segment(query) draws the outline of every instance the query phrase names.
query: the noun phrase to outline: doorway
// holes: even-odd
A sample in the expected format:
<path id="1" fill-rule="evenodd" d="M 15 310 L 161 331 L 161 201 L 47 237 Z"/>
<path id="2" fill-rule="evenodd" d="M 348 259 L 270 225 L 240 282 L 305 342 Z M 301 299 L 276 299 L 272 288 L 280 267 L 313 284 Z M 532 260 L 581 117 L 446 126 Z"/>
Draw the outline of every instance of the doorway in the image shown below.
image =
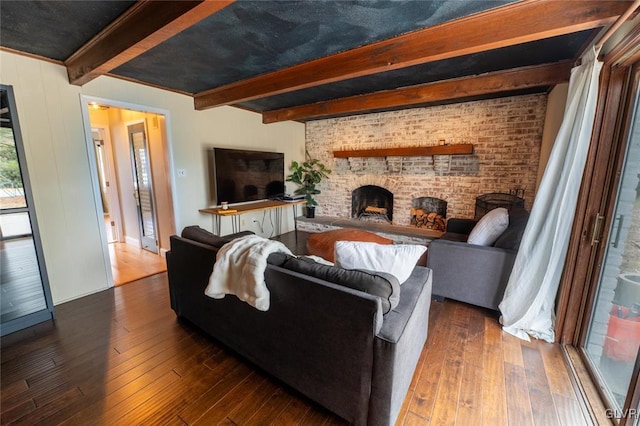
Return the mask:
<path id="1" fill-rule="evenodd" d="M 91 130 L 91 144 L 94 154 L 90 160 L 92 171 L 97 210 L 100 214 L 105 259 L 110 267 L 108 274 L 113 285 L 122 285 L 166 270 L 165 254 L 169 247 L 169 236 L 175 233 L 175 226 L 171 185 L 169 180 L 170 172 L 166 127 L 166 113 L 133 109 L 123 105 L 102 100 L 96 101 L 83 97 Z"/>

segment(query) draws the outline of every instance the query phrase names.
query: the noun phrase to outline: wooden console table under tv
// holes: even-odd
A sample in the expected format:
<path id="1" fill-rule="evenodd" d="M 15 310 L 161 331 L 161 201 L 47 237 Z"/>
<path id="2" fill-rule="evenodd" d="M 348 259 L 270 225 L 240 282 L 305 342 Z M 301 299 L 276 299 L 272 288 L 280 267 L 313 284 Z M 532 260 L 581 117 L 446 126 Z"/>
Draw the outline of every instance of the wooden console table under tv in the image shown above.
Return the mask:
<path id="1" fill-rule="evenodd" d="M 291 206 L 293 210 L 294 225 L 294 229 L 297 230 L 297 206 L 306 203 L 304 199 L 302 200 L 283 201 L 277 200 L 266 200 L 230 206 L 226 211 L 220 207 L 200 209 L 199 212 L 212 215 L 213 225 L 213 230 L 214 234 L 219 235 L 221 230 L 221 217 L 231 217 L 232 221 L 232 232 L 236 233 L 241 231 L 241 214 L 251 213 L 268 210 L 272 210 L 275 212 L 274 229 L 274 235 L 281 235 L 282 207 Z"/>

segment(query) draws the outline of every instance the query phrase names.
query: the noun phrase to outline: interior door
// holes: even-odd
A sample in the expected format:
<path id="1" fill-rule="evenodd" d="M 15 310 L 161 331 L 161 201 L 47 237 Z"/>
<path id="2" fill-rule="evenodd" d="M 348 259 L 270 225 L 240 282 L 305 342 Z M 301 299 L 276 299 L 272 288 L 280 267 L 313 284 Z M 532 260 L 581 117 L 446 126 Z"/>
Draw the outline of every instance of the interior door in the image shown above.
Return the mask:
<path id="1" fill-rule="evenodd" d="M 24 151 L 11 86 L 0 85 L 0 246 L 0 334 L 4 335 L 53 318 L 54 312 L 38 230 L 25 159 Z"/>
<path id="2" fill-rule="evenodd" d="M 136 124 L 127 126 L 131 149 L 134 183 L 134 196 L 136 200 L 141 241 L 141 247 L 146 250 L 156 253 L 158 253 L 157 231 L 150 159 L 148 144 L 144 123 L 138 123 Z"/>
<path id="3" fill-rule="evenodd" d="M 624 149 L 618 182 L 610 200 L 613 206 L 613 214 L 608 222 L 608 231 L 603 234 L 608 238 L 600 244 L 606 244 L 597 284 L 593 307 L 584 346 L 584 350 L 607 398 L 613 405 L 612 417 L 626 422 L 625 415 L 630 408 L 637 408 L 632 400 L 637 374 L 633 372 L 639 363 L 638 357 L 640 345 L 640 116 L 639 107 L 640 99 L 639 82 L 640 72 L 636 71 L 634 75 L 633 93 Z M 600 216 L 596 221 L 603 220 L 605 216 Z"/>

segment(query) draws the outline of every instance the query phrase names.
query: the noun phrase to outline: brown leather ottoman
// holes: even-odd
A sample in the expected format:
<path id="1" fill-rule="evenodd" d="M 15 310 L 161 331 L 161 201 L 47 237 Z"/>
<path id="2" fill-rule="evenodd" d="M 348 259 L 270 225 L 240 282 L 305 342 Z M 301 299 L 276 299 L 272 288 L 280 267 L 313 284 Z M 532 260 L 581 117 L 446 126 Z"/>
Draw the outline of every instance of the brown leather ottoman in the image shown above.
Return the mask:
<path id="1" fill-rule="evenodd" d="M 382 237 L 374 233 L 357 229 L 344 228 L 312 234 L 307 238 L 307 254 L 319 256 L 329 261 L 334 262 L 334 246 L 336 241 L 349 241 L 372 242 L 383 244 L 393 244 L 393 240 Z"/>

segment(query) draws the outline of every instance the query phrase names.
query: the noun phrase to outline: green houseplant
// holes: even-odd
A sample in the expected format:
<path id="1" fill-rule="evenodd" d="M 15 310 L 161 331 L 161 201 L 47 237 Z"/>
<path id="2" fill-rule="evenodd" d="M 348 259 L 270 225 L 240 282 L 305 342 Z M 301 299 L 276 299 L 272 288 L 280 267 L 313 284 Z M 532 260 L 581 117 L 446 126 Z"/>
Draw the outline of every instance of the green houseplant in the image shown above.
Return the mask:
<path id="1" fill-rule="evenodd" d="M 296 183 L 299 187 L 293 192 L 297 195 L 304 195 L 306 202 L 306 216 L 312 219 L 315 215 L 315 208 L 318 204 L 313 196 L 322 193 L 316 186 L 318 184 L 332 172 L 317 159 L 311 159 L 308 153 L 306 153 L 307 160 L 300 164 L 294 160 L 290 167 L 291 174 L 287 176 L 286 181 Z"/>

